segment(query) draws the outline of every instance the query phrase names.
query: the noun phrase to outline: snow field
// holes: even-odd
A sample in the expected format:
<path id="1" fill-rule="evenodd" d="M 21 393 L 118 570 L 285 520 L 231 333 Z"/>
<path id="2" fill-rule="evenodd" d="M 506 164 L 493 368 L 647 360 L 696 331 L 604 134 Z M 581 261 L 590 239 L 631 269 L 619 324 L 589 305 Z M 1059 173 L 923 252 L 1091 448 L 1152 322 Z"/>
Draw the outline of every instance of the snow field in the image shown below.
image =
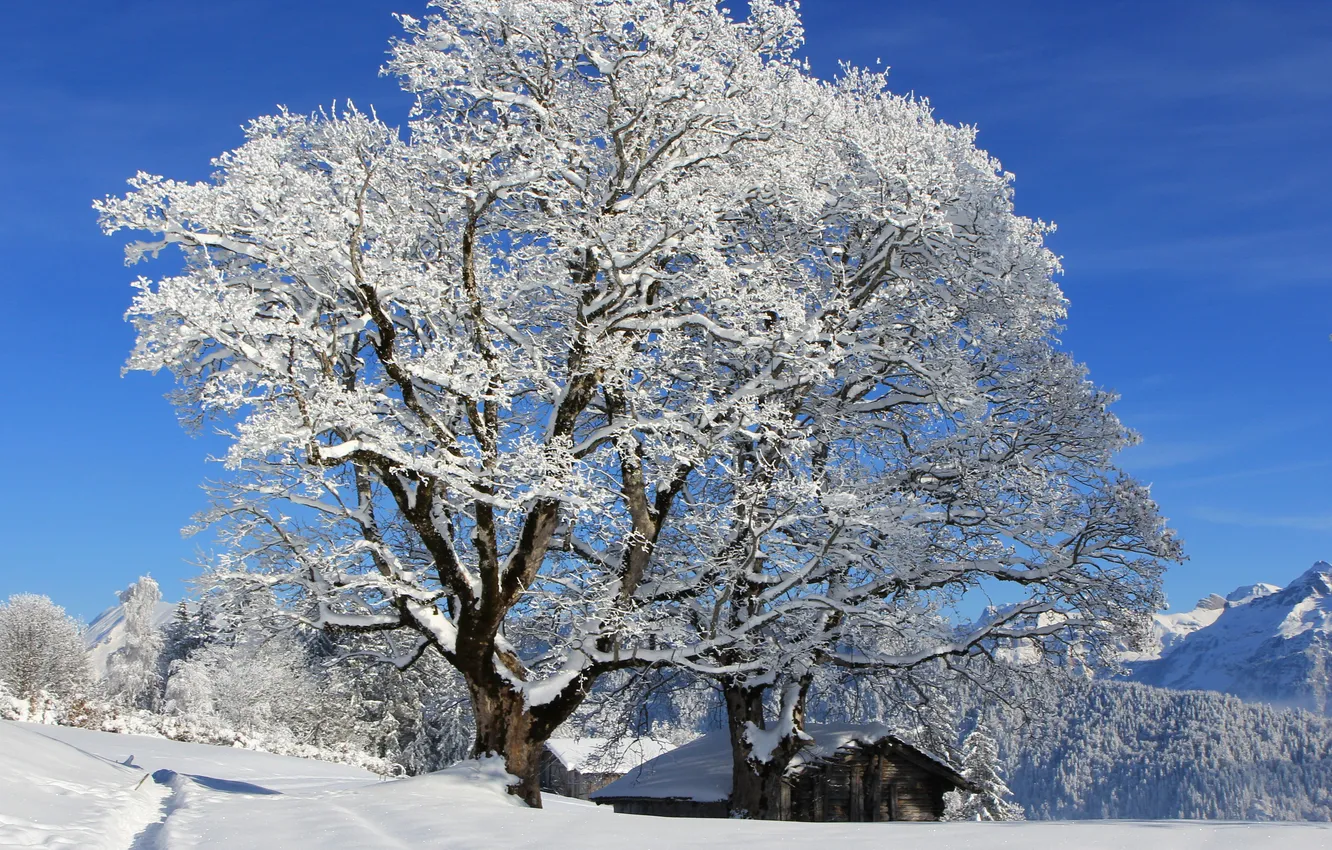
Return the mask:
<path id="1" fill-rule="evenodd" d="M 151 781 L 144 781 L 144 771 L 120 765 L 4 721 L 0 725 L 0 848 L 77 848 L 81 850 L 119 850 L 130 846 L 135 834 L 157 818 L 167 790 Z"/>
<path id="2" fill-rule="evenodd" d="M 603 847 L 630 850 L 708 850 L 733 847 L 860 850 L 978 850 L 1043 847 L 1094 850 L 1322 850 L 1332 846 L 1332 824 L 1085 821 L 1005 824 L 812 824 L 652 818 L 623 815 L 562 798 L 547 798 L 546 810 L 528 810 L 503 791 L 504 776 L 496 763 L 470 763 L 423 777 L 384 781 L 355 768 L 234 749 L 72 729 L 0 723 L 0 847 L 89 848 L 113 850 L 300 850 L 405 850 L 413 847 L 458 850 L 580 850 Z M 114 755 L 132 753 L 139 769 L 114 764 Z"/>

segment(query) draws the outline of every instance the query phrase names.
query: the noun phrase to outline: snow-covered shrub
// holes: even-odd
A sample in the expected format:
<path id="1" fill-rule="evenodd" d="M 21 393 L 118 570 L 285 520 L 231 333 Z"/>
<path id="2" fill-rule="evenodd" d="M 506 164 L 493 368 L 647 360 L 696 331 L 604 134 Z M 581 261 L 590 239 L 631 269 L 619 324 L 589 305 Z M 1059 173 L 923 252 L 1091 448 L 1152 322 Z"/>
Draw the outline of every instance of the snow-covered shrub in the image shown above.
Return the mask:
<path id="1" fill-rule="evenodd" d="M 16 594 L 0 605 L 0 678 L 6 682 L 11 697 L 27 702 L 32 719 L 57 717 L 65 705 L 91 690 L 91 678 L 86 652 L 81 639 L 78 624 L 46 596 L 31 594 Z"/>
<path id="2" fill-rule="evenodd" d="M 27 709 L 26 703 L 15 696 L 10 690 L 8 684 L 0 678 L 0 720 L 21 720 Z"/>
<path id="3" fill-rule="evenodd" d="M 220 735 L 222 729 L 239 740 L 286 739 L 293 743 L 316 744 L 331 740 L 345 710 L 328 696 L 325 686 L 306 663 L 307 653 L 294 638 L 280 634 L 257 644 L 232 646 L 217 644 L 198 650 L 191 659 L 173 664 L 166 690 L 165 713 L 185 724 Z"/>

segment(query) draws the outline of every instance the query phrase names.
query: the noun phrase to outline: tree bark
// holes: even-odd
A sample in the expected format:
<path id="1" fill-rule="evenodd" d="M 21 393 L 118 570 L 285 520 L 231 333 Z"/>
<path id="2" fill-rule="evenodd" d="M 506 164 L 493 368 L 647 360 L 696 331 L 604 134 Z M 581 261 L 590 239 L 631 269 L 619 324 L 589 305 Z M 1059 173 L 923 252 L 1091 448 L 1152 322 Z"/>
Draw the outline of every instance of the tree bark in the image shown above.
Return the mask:
<path id="1" fill-rule="evenodd" d="M 732 751 L 732 788 L 729 811 L 731 817 L 770 820 L 789 820 L 789 809 L 782 805 L 784 777 L 791 762 L 805 742 L 796 733 L 784 735 L 766 761 L 755 759 L 746 734 L 751 725 L 765 730 L 763 703 L 764 687 L 747 687 L 737 684 L 727 684 L 723 686 Z M 800 698 L 801 705 L 793 707 L 796 722 L 792 728 L 798 730 L 803 724 L 803 691 Z"/>
<path id="2" fill-rule="evenodd" d="M 542 807 L 539 779 L 540 755 L 548 733 L 542 734 L 543 724 L 537 724 L 522 695 L 501 681 L 480 684 L 469 681 L 476 731 L 473 758 L 495 755 L 503 758 L 508 772 L 519 780 L 506 789 L 535 809 Z"/>

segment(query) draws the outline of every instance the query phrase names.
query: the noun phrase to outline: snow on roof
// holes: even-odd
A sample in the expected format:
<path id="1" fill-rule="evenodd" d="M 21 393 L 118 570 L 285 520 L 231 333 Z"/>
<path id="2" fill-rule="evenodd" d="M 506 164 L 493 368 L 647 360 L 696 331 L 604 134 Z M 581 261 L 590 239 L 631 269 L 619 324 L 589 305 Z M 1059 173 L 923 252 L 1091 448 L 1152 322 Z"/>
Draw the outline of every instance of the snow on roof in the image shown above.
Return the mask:
<path id="1" fill-rule="evenodd" d="M 724 730 L 711 733 L 671 751 L 627 772 L 622 777 L 590 795 L 592 800 L 622 797 L 676 798 L 707 802 L 728 801 L 731 789 L 731 747 L 728 733 Z"/>
<path id="2" fill-rule="evenodd" d="M 647 762 L 675 749 L 675 745 L 665 741 L 648 737 L 611 739 L 595 737 L 576 738 L 552 738 L 546 742 L 547 749 L 566 769 L 586 774 L 624 774 Z"/>
<path id="3" fill-rule="evenodd" d="M 650 761 L 590 795 L 593 801 L 621 798 L 683 799 L 699 802 L 723 802 L 729 799 L 732 783 L 732 758 L 729 734 L 724 730 L 713 732 Z M 856 744 L 872 744 L 888 738 L 934 764 L 938 772 L 963 781 L 956 769 L 945 761 L 910 744 L 888 727 L 878 723 L 864 724 L 809 724 L 804 731 L 813 739 L 793 761 L 792 767 L 815 762 L 830 757 L 840 750 Z"/>

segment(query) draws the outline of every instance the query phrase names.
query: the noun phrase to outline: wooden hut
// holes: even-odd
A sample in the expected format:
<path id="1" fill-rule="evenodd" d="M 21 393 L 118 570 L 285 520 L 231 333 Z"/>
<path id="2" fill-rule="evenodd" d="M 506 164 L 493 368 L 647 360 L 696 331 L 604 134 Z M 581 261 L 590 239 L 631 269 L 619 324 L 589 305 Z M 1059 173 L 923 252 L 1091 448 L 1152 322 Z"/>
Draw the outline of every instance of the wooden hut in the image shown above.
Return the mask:
<path id="1" fill-rule="evenodd" d="M 582 738 L 555 738 L 548 740 L 541 756 L 539 779 L 541 790 L 573 798 L 588 799 L 589 794 L 599 789 L 649 760 L 672 750 L 675 745 L 653 738 L 635 738 L 613 739 L 586 737 Z"/>
<path id="2" fill-rule="evenodd" d="M 805 730 L 814 740 L 803 749 L 788 771 L 779 806 L 778 819 L 802 821 L 933 821 L 943 814 L 945 792 L 971 786 L 950 764 L 913 746 L 879 724 L 860 726 L 810 726 Z M 727 817 L 731 782 L 731 752 L 728 734 L 722 731 L 704 737 L 644 764 L 589 796 L 595 803 L 611 805 L 619 813 L 693 817 Z"/>

